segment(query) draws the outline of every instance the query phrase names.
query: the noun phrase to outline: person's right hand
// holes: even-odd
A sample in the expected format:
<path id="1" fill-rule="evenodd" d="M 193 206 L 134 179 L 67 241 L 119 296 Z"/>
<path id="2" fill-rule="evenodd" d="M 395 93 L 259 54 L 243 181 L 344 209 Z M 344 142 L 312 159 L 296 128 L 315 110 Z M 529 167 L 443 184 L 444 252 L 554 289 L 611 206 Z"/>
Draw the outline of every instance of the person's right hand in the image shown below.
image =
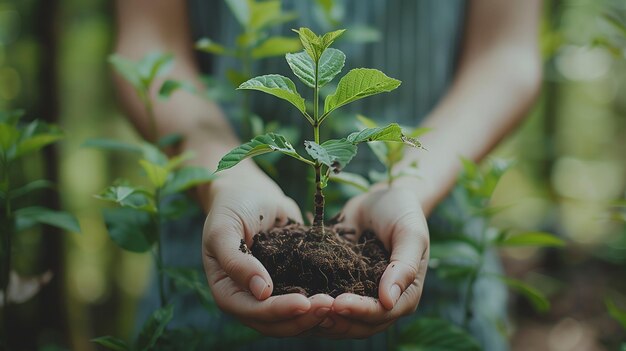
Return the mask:
<path id="1" fill-rule="evenodd" d="M 210 210 L 205 223 L 203 234 L 202 252 L 204 267 L 213 296 L 219 308 L 237 318 L 243 323 L 267 336 L 281 337 L 294 336 L 305 333 L 322 322 L 330 310 L 334 301 L 332 297 L 320 294 L 307 298 L 300 294 L 291 294 L 272 296 L 273 284 L 268 272 L 264 267 L 253 255 L 243 252 L 240 248 L 242 238 L 250 248 L 253 236 L 261 231 L 286 224 L 289 219 L 302 223 L 301 213 L 296 203 L 285 195 L 276 184 L 260 172 L 253 174 L 234 173 L 225 171 L 209 186 L 206 207 Z"/>

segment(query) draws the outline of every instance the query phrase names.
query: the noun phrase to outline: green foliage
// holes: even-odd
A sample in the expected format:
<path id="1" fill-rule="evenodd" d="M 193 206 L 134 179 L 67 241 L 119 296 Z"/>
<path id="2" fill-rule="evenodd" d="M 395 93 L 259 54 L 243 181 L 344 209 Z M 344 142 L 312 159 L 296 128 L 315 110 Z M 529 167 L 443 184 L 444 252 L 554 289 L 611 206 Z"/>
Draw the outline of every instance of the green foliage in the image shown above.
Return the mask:
<path id="1" fill-rule="evenodd" d="M 294 83 L 290 79 L 280 75 L 274 74 L 266 75 L 253 78 L 241 84 L 238 89 L 258 90 L 272 95 L 285 100 L 289 102 L 297 108 L 302 113 L 306 115 L 306 110 L 305 101 L 297 91 Z"/>
<path id="2" fill-rule="evenodd" d="M 345 63 L 345 54 L 339 50 L 333 48 L 329 48 L 321 54 L 317 69 L 317 82 L 319 89 L 334 79 L 336 75 L 340 73 Z M 287 53 L 286 59 L 292 71 L 303 83 L 312 88 L 315 88 L 316 76 L 315 63 L 307 52 L 303 51 L 295 54 Z"/>
<path id="3" fill-rule="evenodd" d="M 272 152 L 279 152 L 297 159 L 303 159 L 295 150 L 293 147 L 283 136 L 272 133 L 269 133 L 264 135 L 258 136 L 246 143 L 232 150 L 222 157 L 218 165 L 217 172 L 230 168 L 247 158 L 253 157 Z"/>
<path id="4" fill-rule="evenodd" d="M 539 312 L 545 312 L 549 310 L 550 306 L 550 302 L 545 296 L 545 295 L 535 288 L 519 280 L 514 279 L 500 276 L 499 278 L 508 286 L 519 293 L 530 301 L 535 310 Z"/>
<path id="5" fill-rule="evenodd" d="M 139 351 L 144 351 L 151 350 L 156 344 L 159 339 L 163 334 L 168 323 L 172 320 L 174 313 L 174 305 L 169 305 L 153 312 L 145 324 L 136 341 L 135 345 L 135 349 Z"/>
<path id="6" fill-rule="evenodd" d="M 623 329 L 626 330 L 626 309 L 621 309 L 616 305 L 614 301 L 610 299 L 606 299 L 605 302 L 606 307 L 609 312 L 610 315 L 618 322 L 619 322 Z"/>
<path id="7" fill-rule="evenodd" d="M 91 340 L 93 342 L 106 348 L 107 349 L 117 351 L 126 351 L 130 350 L 128 344 L 124 341 L 120 339 L 110 336 L 99 337 Z"/>
<path id="8" fill-rule="evenodd" d="M 164 271 L 165 275 L 170 278 L 176 291 L 191 292 L 196 295 L 202 304 L 209 312 L 214 313 L 218 312 L 205 278 L 199 271 L 189 268 L 166 268 Z"/>
<path id="9" fill-rule="evenodd" d="M 358 68 L 350 71 L 340 80 L 335 93 L 326 97 L 324 105 L 324 114 L 327 115 L 340 107 L 363 98 L 385 92 L 389 92 L 399 87 L 402 82 L 398 80 L 387 76 L 382 72 L 374 69 Z"/>
<path id="10" fill-rule="evenodd" d="M 378 141 L 403 143 L 415 147 L 420 144 L 417 140 L 404 135 L 398 124 L 391 124 L 385 127 L 369 128 L 351 134 L 344 139 L 320 141 L 319 135 L 321 123 L 335 110 L 351 102 L 376 94 L 393 90 L 400 85 L 400 81 L 389 77 L 377 70 L 361 68 L 351 70 L 340 80 L 335 92 L 327 97 L 323 114 L 319 113 L 319 88 L 328 83 L 340 72 L 345 62 L 345 56 L 341 51 L 329 47 L 345 30 L 338 30 L 319 36 L 306 27 L 295 30 L 305 50 L 299 53 L 286 55 L 286 60 L 294 73 L 303 83 L 313 89 L 313 109 L 312 114 L 307 113 L 305 101 L 297 91 L 294 83 L 288 78 L 274 74 L 261 76 L 250 79 L 240 85 L 239 89 L 258 90 L 285 100 L 296 106 L 313 127 L 314 140 L 304 142 L 306 152 L 313 160 L 299 156 L 284 136 L 271 133 L 258 136 L 229 152 L 219 163 L 217 172 L 232 167 L 244 159 L 276 151 L 285 154 L 314 167 L 316 172 L 317 192 L 326 186 L 331 173 L 338 173 L 355 157 L 358 143 Z M 323 194 L 319 193 L 315 198 L 322 201 L 316 203 L 316 218 L 313 225 L 321 225 L 323 219 L 319 218 L 323 212 Z M 239 16 L 245 17 L 242 12 Z"/>
<path id="11" fill-rule="evenodd" d="M 122 249 L 132 252 L 142 253 L 151 250 L 157 239 L 154 235 L 157 233 L 155 220 L 147 213 L 129 208 L 104 209 L 103 215 L 105 224 L 111 240 Z"/>
<path id="12" fill-rule="evenodd" d="M 479 344 L 465 331 L 445 320 L 432 318 L 419 318 L 400 333 L 398 340 L 398 351 L 463 351 L 481 350 Z"/>
<path id="13" fill-rule="evenodd" d="M 71 214 L 61 211 L 57 211 L 42 207 L 36 206 L 26 207 L 15 210 L 14 214 L 17 222 L 16 227 L 22 230 L 30 227 L 36 224 L 44 224 L 56 227 L 66 231 L 78 233 L 80 232 L 80 227 L 76 218 Z"/>
<path id="14" fill-rule="evenodd" d="M 565 245 L 565 242 L 562 240 L 549 233 L 541 232 L 524 232 L 511 236 L 503 238 L 494 243 L 498 246 L 504 247 L 511 246 L 527 246 L 550 247 L 561 247 Z"/>
<path id="15" fill-rule="evenodd" d="M 165 54 L 158 52 L 151 52 L 138 61 L 133 61 L 125 58 L 115 53 L 109 57 L 109 61 L 120 75 L 133 86 L 138 93 L 143 96 L 147 96 L 150 88 L 157 77 L 161 77 L 168 73 L 173 65 L 173 55 L 169 54 Z"/>

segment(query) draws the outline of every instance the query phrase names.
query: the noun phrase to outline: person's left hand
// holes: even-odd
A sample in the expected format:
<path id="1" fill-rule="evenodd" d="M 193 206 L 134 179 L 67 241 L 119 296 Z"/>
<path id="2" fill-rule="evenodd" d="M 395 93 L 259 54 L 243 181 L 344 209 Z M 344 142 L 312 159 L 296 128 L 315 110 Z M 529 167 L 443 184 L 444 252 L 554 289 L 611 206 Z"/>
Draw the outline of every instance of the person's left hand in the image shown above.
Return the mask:
<path id="1" fill-rule="evenodd" d="M 350 293 L 345 293 L 337 297 L 334 301 L 331 314 L 316 328 L 316 335 L 332 338 L 365 338 L 384 330 L 400 317 L 413 313 L 417 307 L 421 296 L 429 255 L 429 234 L 426 222 L 417 194 L 409 188 L 398 186 L 387 187 L 381 184 L 369 191 L 350 200 L 344 208 L 341 215 L 342 219 L 338 227 L 355 230 L 359 235 L 365 230 L 372 230 L 391 253 L 390 263 L 379 281 L 379 299 L 361 296 Z"/>

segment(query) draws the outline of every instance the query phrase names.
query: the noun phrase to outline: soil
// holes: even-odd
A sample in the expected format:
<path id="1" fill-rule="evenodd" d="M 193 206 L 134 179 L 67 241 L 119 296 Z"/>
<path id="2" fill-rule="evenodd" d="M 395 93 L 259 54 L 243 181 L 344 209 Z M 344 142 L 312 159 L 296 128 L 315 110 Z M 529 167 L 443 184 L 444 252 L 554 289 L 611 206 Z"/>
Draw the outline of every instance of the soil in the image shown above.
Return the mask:
<path id="1" fill-rule="evenodd" d="M 339 232 L 333 227 L 326 227 L 323 234 L 301 225 L 292 223 L 282 227 L 274 228 L 267 232 L 261 232 L 255 236 L 250 251 L 243 242 L 240 250 L 254 255 L 267 269 L 274 282 L 273 295 L 292 293 L 300 293 L 307 296 L 323 293 L 335 297 L 346 292 L 378 298 L 378 283 L 389 262 L 390 255 L 372 231 L 363 232 L 357 243 L 347 239 L 344 233 Z"/>

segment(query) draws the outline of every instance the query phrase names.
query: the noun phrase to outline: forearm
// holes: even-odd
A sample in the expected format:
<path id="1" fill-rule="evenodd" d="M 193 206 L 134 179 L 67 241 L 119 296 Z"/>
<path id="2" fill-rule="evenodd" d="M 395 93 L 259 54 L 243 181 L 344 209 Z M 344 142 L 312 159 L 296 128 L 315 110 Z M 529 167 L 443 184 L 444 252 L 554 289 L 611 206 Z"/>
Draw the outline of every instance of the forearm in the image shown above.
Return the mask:
<path id="1" fill-rule="evenodd" d="M 155 81 L 149 94 L 153 107 L 153 116 L 150 115 L 143 102 L 128 82 L 115 74 L 114 82 L 119 98 L 129 119 L 144 138 L 151 141 L 170 134 L 182 135 L 183 140 L 174 152 L 192 151 L 195 157 L 187 163 L 214 171 L 221 157 L 240 143 L 226 118 L 217 104 L 201 97 L 184 91 L 175 92 L 168 100 L 157 99 L 157 92 L 163 81 Z M 132 1 L 118 0 L 117 5 L 117 23 L 118 37 L 116 42 L 115 51 L 122 56 L 137 61 L 151 51 L 157 51 L 174 54 L 174 65 L 167 78 L 192 83 L 197 90 L 201 91 L 200 73 L 193 54 L 186 9 L 184 2 L 174 2 L 163 0 L 136 0 Z M 225 179 L 251 177 L 264 178 L 265 176 L 252 161 L 245 161 L 240 167 L 220 173 L 220 179 L 215 183 L 220 183 Z M 207 186 L 197 189 L 203 208 L 208 209 Z M 152 135 L 151 118 L 155 118 L 157 135 Z"/>
<path id="2" fill-rule="evenodd" d="M 490 152 L 502 138 L 509 134 L 527 113 L 537 96 L 541 80 L 541 61 L 538 50 L 537 35 L 540 1 L 530 0 L 513 1 L 509 4 L 491 0 L 479 0 L 473 2 L 469 13 L 468 32 L 456 77 L 449 91 L 423 123 L 424 127 L 433 128 L 420 139 L 427 150 L 409 150 L 399 169 L 417 161 L 421 177 L 417 179 L 406 177 L 398 181 L 417 190 L 422 200 L 425 210 L 429 212 L 451 189 L 461 168 L 460 157 L 478 161 Z"/>
<path id="3" fill-rule="evenodd" d="M 479 161 L 494 148 L 497 143 L 511 131 L 527 113 L 537 95 L 540 79 L 539 63 L 529 63 L 527 68 L 502 66 L 502 62 L 510 62 L 507 58 L 507 52 L 476 63 L 461 73 L 449 93 L 424 122 L 423 126 L 433 130 L 422 137 L 421 141 L 427 150 L 409 150 L 400 168 L 407 166 L 411 163 L 417 161 L 420 171 L 421 180 L 417 181 L 404 180 L 418 187 L 426 202 L 433 205 L 439 202 L 448 192 L 453 185 L 461 166 L 460 157 Z M 511 51 L 510 56 L 516 55 Z"/>

